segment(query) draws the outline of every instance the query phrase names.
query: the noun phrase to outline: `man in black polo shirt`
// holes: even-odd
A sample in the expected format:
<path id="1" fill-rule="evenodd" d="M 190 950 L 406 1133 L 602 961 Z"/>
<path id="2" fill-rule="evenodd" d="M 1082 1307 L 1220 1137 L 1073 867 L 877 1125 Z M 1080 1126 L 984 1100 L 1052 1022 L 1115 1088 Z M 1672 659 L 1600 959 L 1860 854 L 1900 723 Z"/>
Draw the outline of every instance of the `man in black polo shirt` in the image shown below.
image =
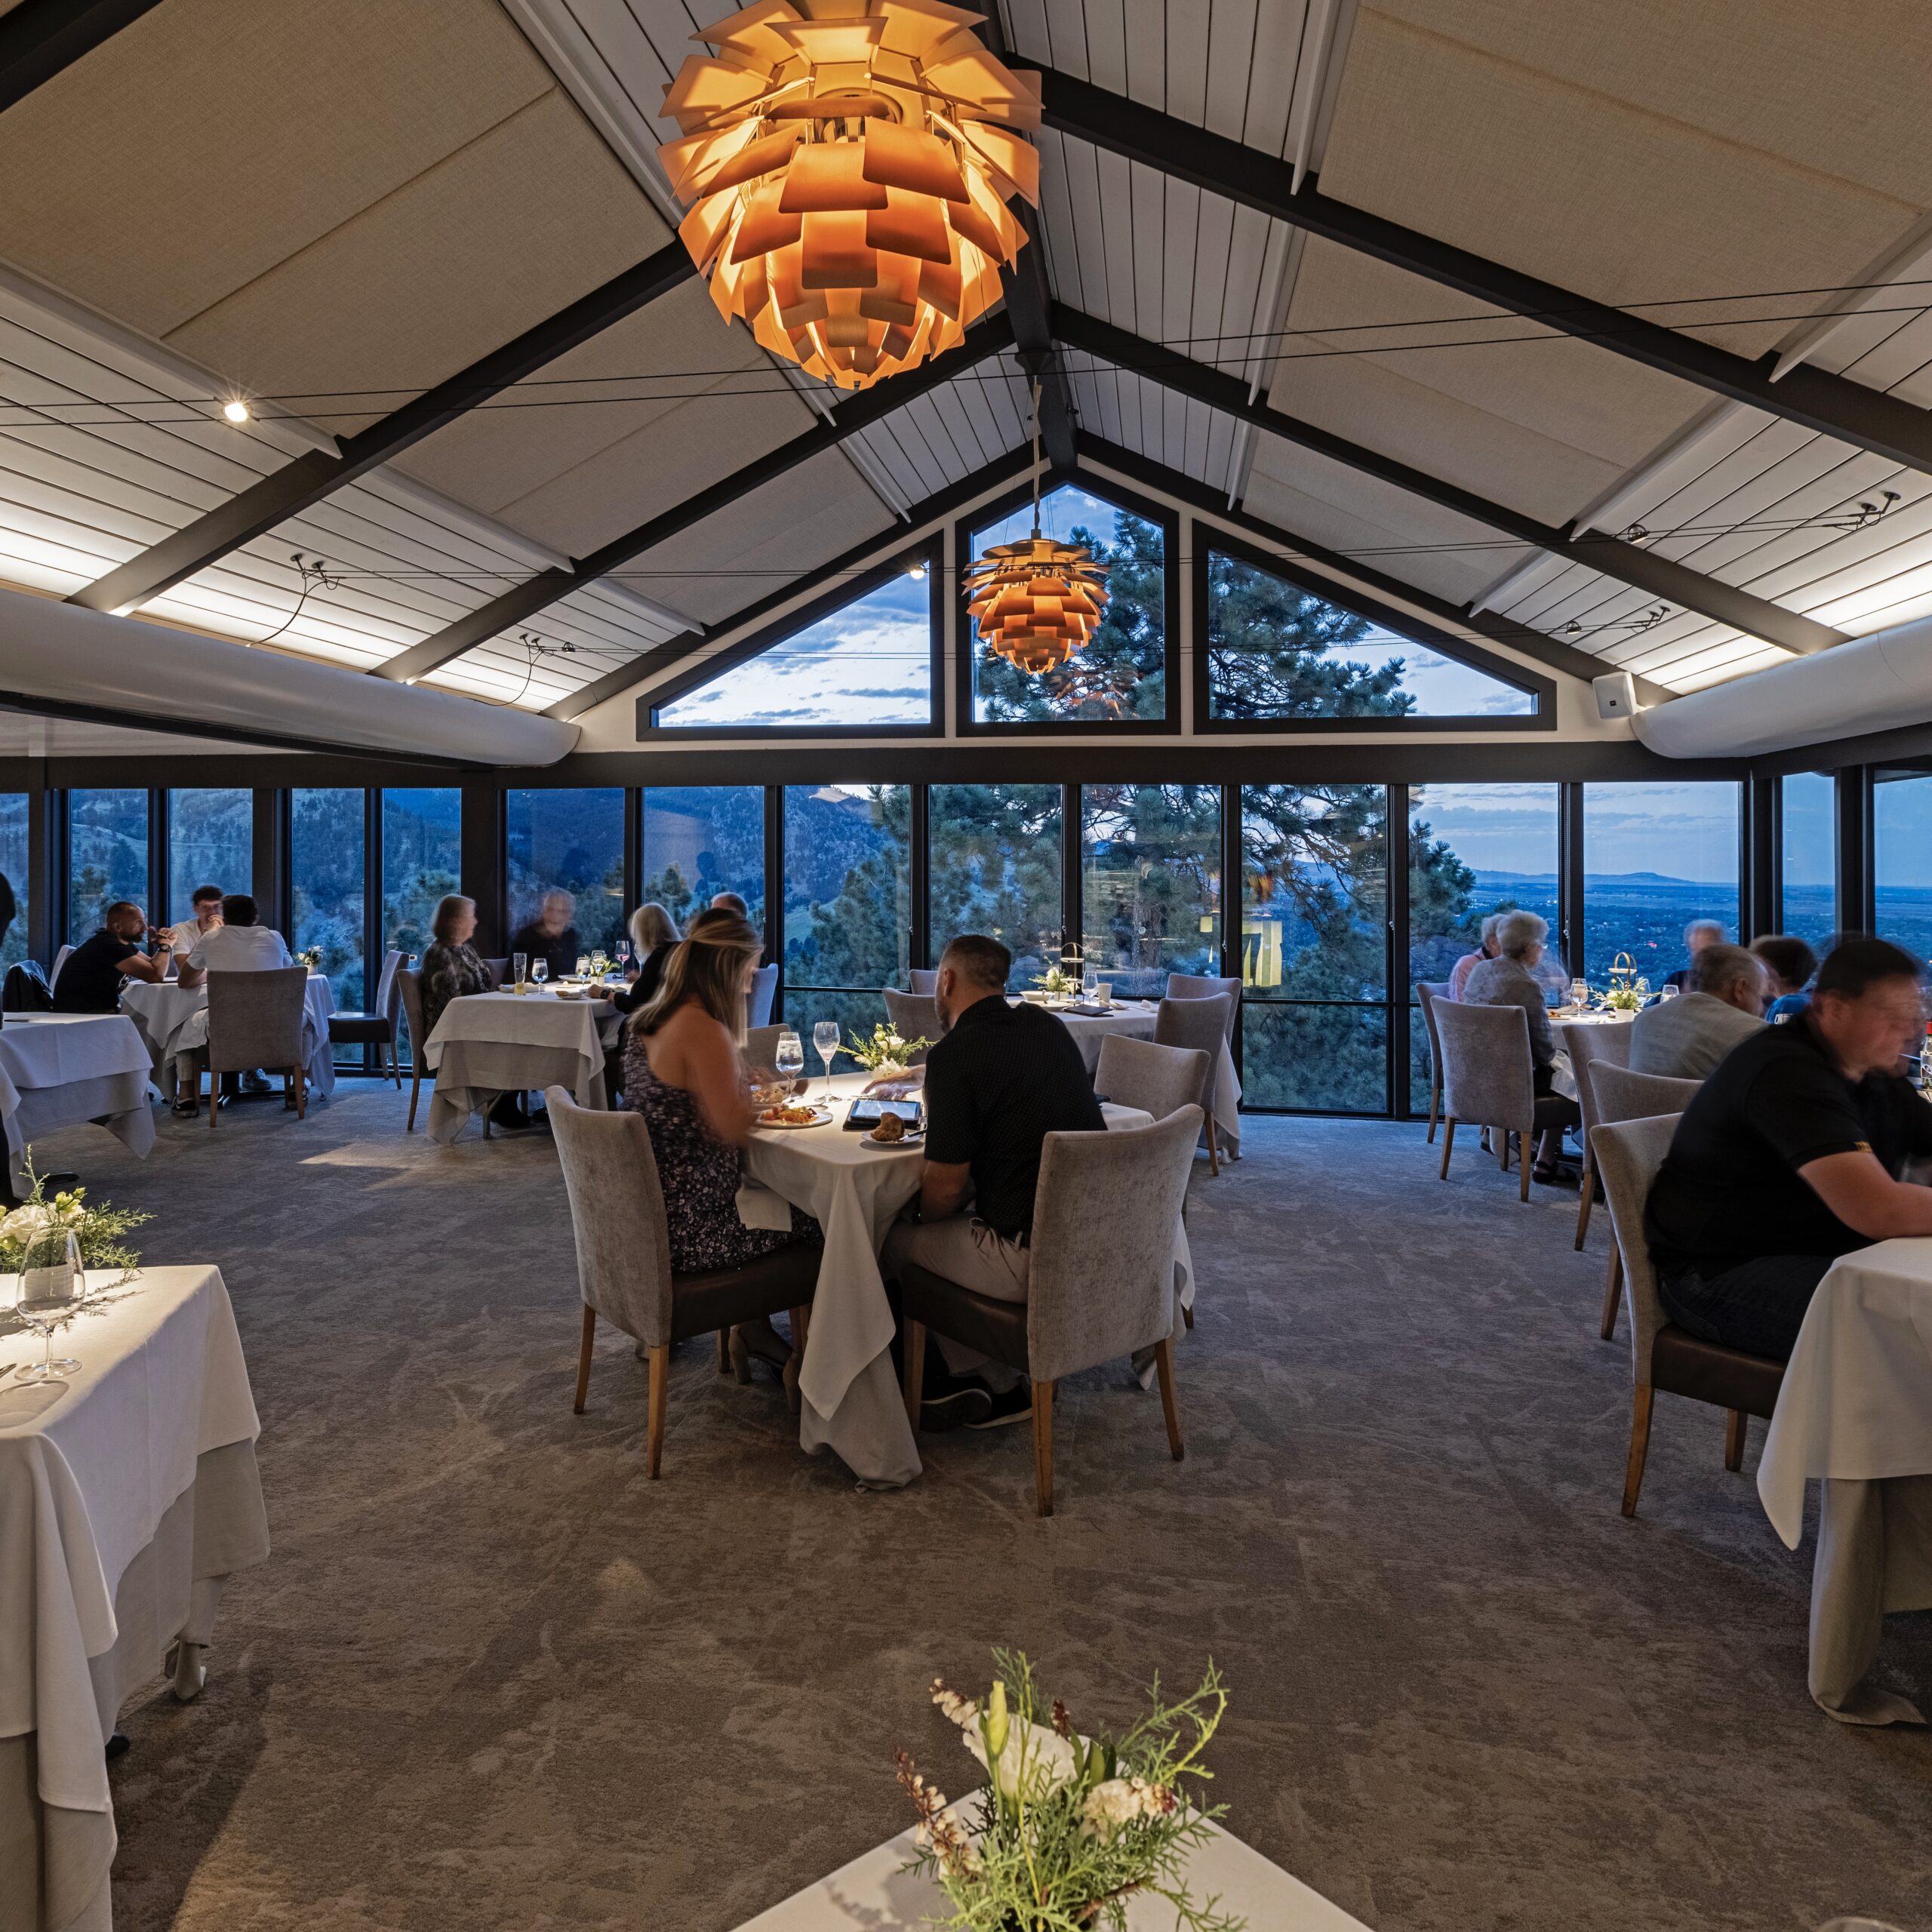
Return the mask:
<path id="1" fill-rule="evenodd" d="M 1077 1044 L 1061 1022 L 1035 1004 L 1008 1005 L 1004 993 L 1012 957 L 1004 944 L 985 936 L 955 938 L 942 955 L 934 995 L 943 1036 L 927 1055 L 924 1095 L 928 1124 L 921 1192 L 906 1218 L 895 1225 L 885 1247 L 886 1272 L 906 1260 L 984 1295 L 1014 1302 L 1026 1299 L 1030 1264 L 1029 1241 L 1043 1141 L 1049 1131 L 1103 1130 L 1106 1124 Z M 936 1337 L 951 1377 L 928 1379 L 922 1427 L 991 1426 L 1030 1414 L 1030 1392 L 1011 1371 L 946 1338 Z"/>
<path id="2" fill-rule="evenodd" d="M 1897 1179 L 1907 1159 L 1932 1154 L 1932 1109 L 1898 1069 L 1924 1037 L 1919 963 L 1903 949 L 1878 939 L 1859 938 L 1841 943 L 1821 967 L 1809 1009 L 1737 1044 L 1707 1079 L 1685 1112 L 1646 1204 L 1645 1232 L 1657 1266 L 1660 1298 L 1672 1319 L 1700 1337 L 1772 1359 L 1788 1359 L 1815 1287 L 1838 1256 L 1892 1236 L 1932 1235 L 1932 1189 Z"/>
<path id="3" fill-rule="evenodd" d="M 115 902 L 105 909 L 101 929 L 73 949 L 60 966 L 52 999 L 54 1011 L 74 1014 L 112 1013 L 117 1011 L 122 980 L 129 977 L 157 983 L 165 977 L 169 957 L 150 958 L 140 945 L 148 928 L 143 909 L 130 902 Z"/>

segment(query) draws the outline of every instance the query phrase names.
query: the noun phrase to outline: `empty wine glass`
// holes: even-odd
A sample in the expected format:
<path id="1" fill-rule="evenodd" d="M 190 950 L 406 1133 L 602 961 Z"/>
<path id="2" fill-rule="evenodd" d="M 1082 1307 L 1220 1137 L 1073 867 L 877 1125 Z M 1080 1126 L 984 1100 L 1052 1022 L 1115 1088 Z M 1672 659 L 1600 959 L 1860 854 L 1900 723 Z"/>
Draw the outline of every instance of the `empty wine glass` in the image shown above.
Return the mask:
<path id="1" fill-rule="evenodd" d="M 43 1339 L 43 1359 L 40 1364 L 24 1364 L 15 1372 L 19 1380 L 35 1383 L 60 1381 L 78 1371 L 82 1365 L 78 1358 L 51 1356 L 52 1334 L 69 1318 L 78 1300 L 77 1287 L 82 1281 L 77 1238 L 69 1229 L 61 1237 L 37 1240 L 29 1254 L 34 1266 L 23 1268 L 20 1278 L 20 1298 L 14 1310 L 27 1327 Z"/>
<path id="2" fill-rule="evenodd" d="M 518 952 L 512 955 L 512 983 L 520 987 L 525 983 L 528 973 L 529 959 L 527 953 Z"/>
<path id="3" fill-rule="evenodd" d="M 531 961 L 530 971 L 533 982 L 540 988 L 547 980 L 549 975 L 549 963 L 546 958 L 539 955 Z"/>
<path id="4" fill-rule="evenodd" d="M 1097 971 L 1089 968 L 1084 971 L 1081 977 L 1081 991 L 1084 1002 L 1089 1004 L 1097 1003 L 1100 981 Z"/>
<path id="5" fill-rule="evenodd" d="M 796 1032 L 788 1029 L 780 1032 L 774 1053 L 774 1068 L 777 1074 L 788 1082 L 794 1081 L 804 1070 L 806 1059 L 802 1039 Z"/>
<path id="6" fill-rule="evenodd" d="M 835 1020 L 820 1020 L 814 1026 L 813 1037 L 814 1047 L 823 1062 L 827 1080 L 826 1096 L 829 1101 L 831 1094 L 830 1083 L 832 1063 L 840 1045 L 840 1029 Z"/>
<path id="7" fill-rule="evenodd" d="M 590 955 L 581 952 L 576 958 L 575 976 L 580 981 L 587 980 L 590 976 L 591 964 Z"/>
<path id="8" fill-rule="evenodd" d="M 1570 992 L 1572 1006 L 1579 1013 L 1584 1011 L 1589 1004 L 1589 991 L 1587 980 L 1579 977 L 1571 982 Z"/>

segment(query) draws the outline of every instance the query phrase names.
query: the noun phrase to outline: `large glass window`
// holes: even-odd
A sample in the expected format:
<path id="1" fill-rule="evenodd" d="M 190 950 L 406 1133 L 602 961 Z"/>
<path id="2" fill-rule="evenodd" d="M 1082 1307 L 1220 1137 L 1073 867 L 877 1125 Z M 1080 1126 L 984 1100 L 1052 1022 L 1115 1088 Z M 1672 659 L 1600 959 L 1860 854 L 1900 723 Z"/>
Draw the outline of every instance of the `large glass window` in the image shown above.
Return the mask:
<path id="1" fill-rule="evenodd" d="M 650 788 L 643 795 L 642 900 L 663 904 L 681 929 L 690 917 L 706 907 L 717 893 L 731 891 L 746 900 L 752 924 L 762 926 L 764 918 L 764 791 L 761 786 Z"/>
<path id="2" fill-rule="evenodd" d="M 1257 1106 L 1380 1112 L 1388 1106 L 1387 911 L 1387 793 L 1382 786 L 1244 786 L 1241 794 L 1244 1095 Z"/>
<path id="3" fill-rule="evenodd" d="M 932 721 L 932 588 L 923 562 L 916 578 L 905 571 L 654 712 L 660 727 L 777 728 L 926 724 Z"/>
<path id="4" fill-rule="evenodd" d="M 365 956 L 366 794 L 361 788 L 299 788 L 291 792 L 291 847 L 294 931 L 287 937 L 293 949 L 321 949 L 321 971 L 328 977 L 337 1008 L 366 1011 L 368 986 Z"/>
<path id="5" fill-rule="evenodd" d="M 69 792 L 69 894 L 67 940 L 78 945 L 100 929 L 106 906 L 127 900 L 149 909 L 149 793 L 143 789 L 76 789 Z"/>
<path id="6" fill-rule="evenodd" d="M 433 916 L 441 898 L 461 891 L 461 792 L 457 787 L 386 789 L 381 794 L 382 841 L 380 928 L 383 951 L 395 949 L 418 959 L 433 939 Z"/>
<path id="7" fill-rule="evenodd" d="M 1740 787 L 1734 783 L 1595 783 L 1585 786 L 1585 974 L 1601 988 L 1620 955 L 1627 955 L 1652 987 L 1689 963 L 1684 929 L 1693 920 L 1715 919 L 1734 938 L 1739 917 Z"/>
<path id="8" fill-rule="evenodd" d="M 934 961 L 952 939 L 968 931 L 989 934 L 1005 943 L 1014 955 L 1009 989 L 1022 992 L 1061 956 L 1065 913 L 1062 894 L 1062 789 L 1058 785 L 963 784 L 932 786 L 928 794 L 930 930 Z"/>
<path id="9" fill-rule="evenodd" d="M 253 792 L 246 788 L 173 789 L 167 794 L 168 819 L 167 923 L 182 921 L 192 916 L 192 895 L 198 887 L 214 884 L 225 894 L 253 893 Z"/>
<path id="10" fill-rule="evenodd" d="M 1932 952 L 1932 774 L 1881 769 L 1874 773 L 1873 832 L 1876 930 L 1878 935 L 1906 947 L 1923 960 Z"/>
<path id="11" fill-rule="evenodd" d="M 574 900 L 574 924 L 583 947 L 609 949 L 625 935 L 626 909 L 623 904 L 625 792 L 620 788 L 510 790 L 505 799 L 511 933 L 537 916 L 545 894 L 561 889 Z"/>
<path id="12" fill-rule="evenodd" d="M 1256 721 L 1302 718 L 1531 714 L 1536 709 L 1533 695 L 1331 601 L 1275 571 L 1212 549 L 1208 554 L 1208 689 L 1210 717 Z"/>
<path id="13" fill-rule="evenodd" d="M 1540 915 L 1552 928 L 1548 954 L 1561 978 L 1558 901 L 1560 791 L 1556 785 L 1446 784 L 1411 788 L 1408 848 L 1410 914 L 1407 989 L 1410 998 L 1417 981 L 1446 981 L 1457 960 L 1477 948 L 1482 920 L 1493 913 L 1520 909 Z M 1429 1095 L 1428 1033 L 1418 1007 L 1411 1011 L 1411 1106 L 1426 1109 Z"/>
<path id="14" fill-rule="evenodd" d="M 29 795 L 23 793 L 0 793 L 0 872 L 14 894 L 14 918 L 0 938 L 0 972 L 29 955 L 31 928 L 29 920 Z"/>
<path id="15" fill-rule="evenodd" d="M 1088 786 L 1081 789 L 1082 952 L 1088 967 L 1112 980 L 1116 995 L 1158 998 L 1164 992 L 1168 973 L 1215 974 L 1220 955 L 1220 834 L 1219 788 L 1208 786 Z"/>
<path id="16" fill-rule="evenodd" d="M 809 1041 L 812 1027 L 820 1019 L 835 1020 L 844 1035 L 869 1029 L 886 1017 L 879 988 L 908 986 L 910 930 L 910 789 L 903 786 L 829 785 L 786 788 L 784 796 L 783 973 L 785 1018 Z"/>
<path id="17" fill-rule="evenodd" d="M 1782 903 L 1780 912 L 1780 931 L 1805 939 L 1815 946 L 1837 931 L 1835 782 L 1830 773 L 1801 773 L 1787 775 L 1780 780 Z"/>
<path id="18" fill-rule="evenodd" d="M 1168 629 L 1165 532 L 1160 524 L 1132 515 L 1077 487 L 1064 485 L 1044 497 L 1039 509 L 1041 534 L 1085 546 L 1097 559 L 1109 565 L 1109 601 L 1103 620 L 1088 648 L 1055 670 L 1036 675 L 1023 671 L 972 640 L 973 716 L 980 721 L 1084 720 L 1111 721 L 1163 719 L 1170 702 L 1165 672 Z M 982 557 L 991 545 L 1024 540 L 1032 532 L 1033 513 L 1030 505 L 971 534 L 971 557 Z"/>

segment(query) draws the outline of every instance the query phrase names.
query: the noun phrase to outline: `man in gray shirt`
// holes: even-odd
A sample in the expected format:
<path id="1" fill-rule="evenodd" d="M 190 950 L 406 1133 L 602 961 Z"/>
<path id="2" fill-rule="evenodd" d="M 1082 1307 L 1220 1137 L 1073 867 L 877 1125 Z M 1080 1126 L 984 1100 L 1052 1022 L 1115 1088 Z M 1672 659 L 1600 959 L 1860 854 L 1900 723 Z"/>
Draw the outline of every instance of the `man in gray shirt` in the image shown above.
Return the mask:
<path id="1" fill-rule="evenodd" d="M 1735 1046 L 1762 1030 L 1768 986 L 1761 961 L 1740 946 L 1718 943 L 1706 946 L 1694 955 L 1688 990 L 1640 1011 L 1631 1025 L 1629 1067 L 1636 1072 L 1701 1080 L 1709 1076 Z"/>

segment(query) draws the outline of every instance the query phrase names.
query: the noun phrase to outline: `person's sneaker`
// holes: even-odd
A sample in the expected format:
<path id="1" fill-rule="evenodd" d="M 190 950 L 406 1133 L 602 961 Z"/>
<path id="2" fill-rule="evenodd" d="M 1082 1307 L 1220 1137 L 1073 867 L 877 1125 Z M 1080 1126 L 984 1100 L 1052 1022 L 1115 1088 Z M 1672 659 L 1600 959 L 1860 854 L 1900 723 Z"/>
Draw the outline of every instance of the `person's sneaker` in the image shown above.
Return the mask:
<path id="1" fill-rule="evenodd" d="M 920 1423 L 922 1432 L 942 1432 L 965 1426 L 977 1426 L 992 1412 L 995 1399 L 983 1384 L 968 1379 L 949 1380 L 942 1388 L 929 1395 L 922 1392 Z"/>
<path id="2" fill-rule="evenodd" d="M 266 1094 L 273 1091 L 271 1082 L 260 1070 L 252 1070 L 243 1073 L 241 1083 L 242 1092 L 251 1094 Z"/>
<path id="3" fill-rule="evenodd" d="M 1009 1390 L 998 1392 L 988 1392 L 989 1406 L 987 1413 L 966 1421 L 964 1426 L 976 1429 L 988 1429 L 1029 1420 L 1033 1409 L 1029 1383 L 1022 1380 Z"/>

